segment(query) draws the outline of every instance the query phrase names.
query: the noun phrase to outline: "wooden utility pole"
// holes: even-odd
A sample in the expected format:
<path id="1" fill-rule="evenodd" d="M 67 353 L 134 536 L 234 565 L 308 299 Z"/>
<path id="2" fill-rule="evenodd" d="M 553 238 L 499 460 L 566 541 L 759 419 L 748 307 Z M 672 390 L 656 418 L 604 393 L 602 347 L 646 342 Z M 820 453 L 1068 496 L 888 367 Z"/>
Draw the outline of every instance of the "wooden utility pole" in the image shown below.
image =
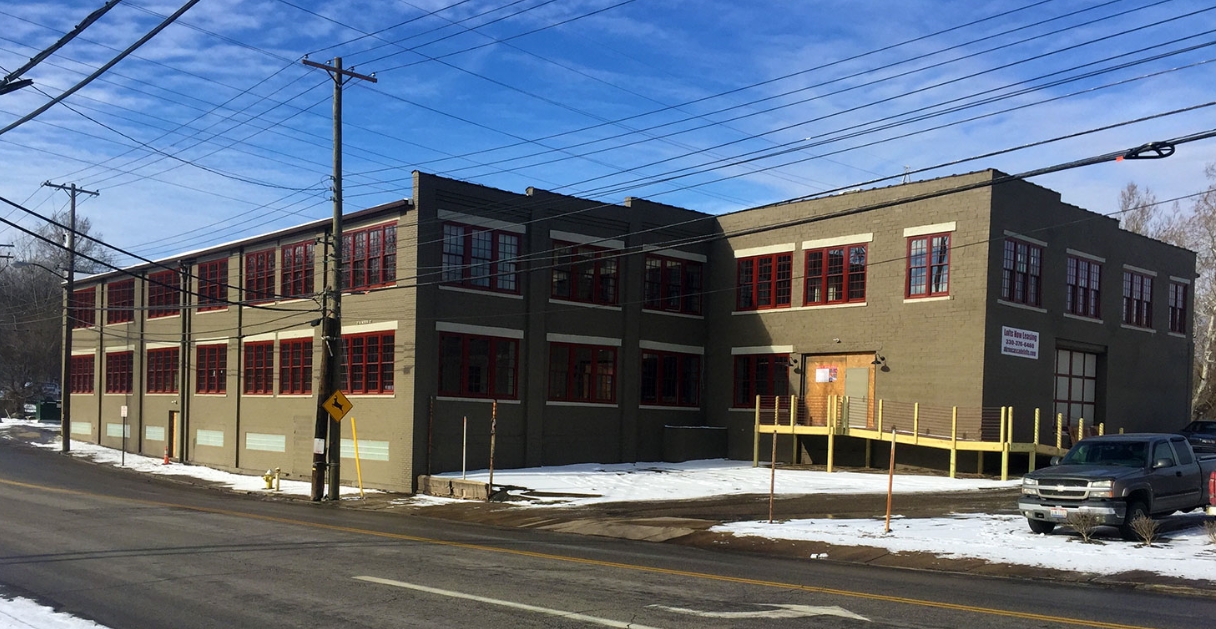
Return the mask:
<path id="1" fill-rule="evenodd" d="M 70 209 L 66 248 L 68 255 L 64 271 L 65 275 L 63 307 L 65 315 L 62 337 L 61 396 L 61 451 L 67 454 L 70 450 L 71 428 L 71 354 L 73 339 L 72 303 L 74 294 L 76 216 L 77 194 L 99 195 L 98 191 L 90 191 L 79 188 L 73 183 L 67 185 L 53 184 L 48 181 L 43 186 L 68 191 L 70 198 Z"/>
<path id="2" fill-rule="evenodd" d="M 331 422 L 329 412 L 321 407 L 341 386 L 341 375 L 343 343 L 341 332 L 342 224 L 343 207 L 342 184 L 342 89 L 345 83 L 354 78 L 376 82 L 375 76 L 358 74 L 342 67 L 342 57 L 335 57 L 332 66 L 303 59 L 304 65 L 325 70 L 334 81 L 333 108 L 333 211 L 330 249 L 331 255 L 323 298 L 322 345 L 317 413 L 314 435 L 314 458 L 311 500 L 321 501 L 328 467 L 329 500 L 339 500 L 341 447 L 341 424 L 337 421 Z"/>

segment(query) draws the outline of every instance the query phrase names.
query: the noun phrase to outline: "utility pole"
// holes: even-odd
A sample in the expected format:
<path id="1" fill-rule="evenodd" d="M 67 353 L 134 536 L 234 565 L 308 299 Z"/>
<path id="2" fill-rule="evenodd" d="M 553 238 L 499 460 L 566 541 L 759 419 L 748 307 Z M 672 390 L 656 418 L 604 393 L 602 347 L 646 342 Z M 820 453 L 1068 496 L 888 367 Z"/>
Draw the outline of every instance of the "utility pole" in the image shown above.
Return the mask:
<path id="1" fill-rule="evenodd" d="M 376 83 L 375 75 L 364 75 L 342 67 L 342 57 L 335 57 L 331 66 L 310 61 L 306 58 L 302 61 L 304 65 L 325 70 L 334 81 L 333 108 L 333 215 L 331 231 L 331 257 L 323 299 L 321 371 L 314 439 L 314 459 L 311 498 L 314 503 L 321 500 L 325 482 L 325 472 L 328 467 L 329 500 L 339 500 L 341 445 L 341 424 L 330 420 L 329 412 L 321 406 L 342 386 L 341 377 L 343 343 L 341 331 L 342 225 L 343 206 L 342 187 L 342 89 L 344 84 L 355 78 Z M 328 448 L 324 443 L 328 435 Z"/>
<path id="2" fill-rule="evenodd" d="M 64 319 L 61 382 L 61 431 L 62 453 L 70 452 L 71 418 L 71 357 L 73 328 L 72 313 L 72 302 L 74 294 L 76 216 L 77 194 L 99 195 L 98 191 L 90 191 L 79 188 L 74 183 L 66 185 L 54 184 L 47 181 L 42 186 L 68 191 L 70 198 L 70 211 L 66 245 L 68 256 L 65 268 Z"/>

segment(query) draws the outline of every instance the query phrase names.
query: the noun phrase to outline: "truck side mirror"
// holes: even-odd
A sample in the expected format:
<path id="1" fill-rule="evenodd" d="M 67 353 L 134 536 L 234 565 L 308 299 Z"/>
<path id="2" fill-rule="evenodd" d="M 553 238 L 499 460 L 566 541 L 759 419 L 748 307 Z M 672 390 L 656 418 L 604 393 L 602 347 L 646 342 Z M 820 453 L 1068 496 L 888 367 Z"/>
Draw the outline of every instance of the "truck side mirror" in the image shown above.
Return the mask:
<path id="1" fill-rule="evenodd" d="M 1174 464 L 1173 460 L 1166 458 L 1159 458 L 1153 461 L 1152 469 L 1158 469 L 1168 467 L 1172 467 Z"/>
<path id="2" fill-rule="evenodd" d="M 1063 457 L 1059 456 L 1053 456 L 1050 460 L 1050 465 L 1053 466 L 1059 465 Z"/>

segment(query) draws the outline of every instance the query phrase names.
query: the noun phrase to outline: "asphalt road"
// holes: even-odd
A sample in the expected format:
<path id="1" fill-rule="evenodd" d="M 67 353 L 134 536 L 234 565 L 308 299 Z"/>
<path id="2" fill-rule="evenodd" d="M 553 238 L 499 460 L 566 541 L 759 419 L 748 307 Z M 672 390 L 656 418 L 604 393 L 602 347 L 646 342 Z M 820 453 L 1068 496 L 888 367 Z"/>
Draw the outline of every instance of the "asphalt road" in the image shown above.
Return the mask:
<path id="1" fill-rule="evenodd" d="M 1203 627 L 1216 625 L 1216 600 L 1131 590 L 893 569 L 768 556 L 471 524 L 424 517 L 247 497 L 137 475 L 0 440 L 0 588 L 117 629 L 231 627 L 535 627 L 736 628 L 835 627 Z"/>

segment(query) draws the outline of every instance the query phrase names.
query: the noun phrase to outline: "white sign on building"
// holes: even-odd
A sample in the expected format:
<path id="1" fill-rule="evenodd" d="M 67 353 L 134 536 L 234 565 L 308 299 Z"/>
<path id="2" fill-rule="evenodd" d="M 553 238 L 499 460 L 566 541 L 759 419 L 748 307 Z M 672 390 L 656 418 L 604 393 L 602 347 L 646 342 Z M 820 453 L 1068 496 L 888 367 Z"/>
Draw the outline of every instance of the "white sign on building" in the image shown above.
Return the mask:
<path id="1" fill-rule="evenodd" d="M 1002 326 L 1002 337 L 1001 354 L 1032 359 L 1038 359 L 1039 336 L 1038 332 Z"/>

